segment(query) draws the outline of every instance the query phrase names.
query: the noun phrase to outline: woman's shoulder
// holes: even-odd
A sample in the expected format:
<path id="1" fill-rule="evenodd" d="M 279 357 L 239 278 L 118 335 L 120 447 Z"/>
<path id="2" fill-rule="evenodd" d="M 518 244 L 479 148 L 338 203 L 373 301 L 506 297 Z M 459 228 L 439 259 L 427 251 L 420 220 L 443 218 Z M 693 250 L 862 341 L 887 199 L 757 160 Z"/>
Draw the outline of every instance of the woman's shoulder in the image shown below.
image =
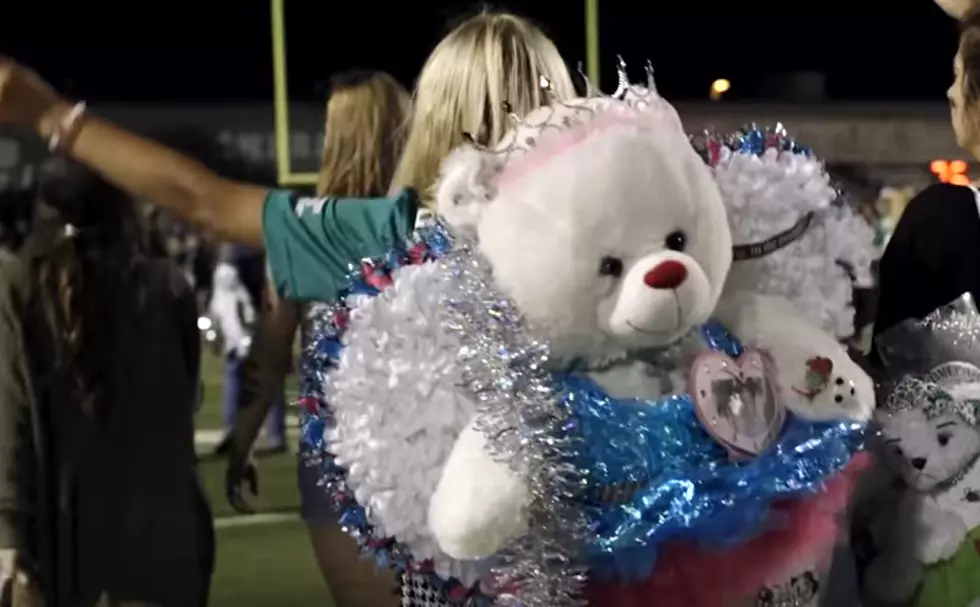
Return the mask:
<path id="1" fill-rule="evenodd" d="M 925 225 L 941 232 L 948 230 L 960 231 L 975 226 L 980 226 L 980 210 L 974 190 L 971 187 L 940 183 L 929 186 L 917 194 L 909 203 L 904 210 L 895 231 L 896 235 L 914 228 L 919 233 Z"/>
<path id="2" fill-rule="evenodd" d="M 906 208 L 905 212 L 922 213 L 930 213 L 936 210 L 932 205 L 944 203 L 970 207 L 976 210 L 975 193 L 971 187 L 944 183 L 936 183 L 927 187 L 914 196 Z"/>

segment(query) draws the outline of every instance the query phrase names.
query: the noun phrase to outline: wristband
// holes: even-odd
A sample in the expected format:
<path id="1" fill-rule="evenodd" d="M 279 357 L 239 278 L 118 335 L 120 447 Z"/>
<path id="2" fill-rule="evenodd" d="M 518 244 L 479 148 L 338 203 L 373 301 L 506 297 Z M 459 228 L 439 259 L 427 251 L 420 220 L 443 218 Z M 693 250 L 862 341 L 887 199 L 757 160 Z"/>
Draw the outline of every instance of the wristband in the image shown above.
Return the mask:
<path id="1" fill-rule="evenodd" d="M 78 125 L 79 120 L 84 114 L 87 104 L 83 101 L 75 104 L 72 107 L 64 116 L 49 138 L 48 145 L 49 152 L 55 152 L 73 135 Z"/>

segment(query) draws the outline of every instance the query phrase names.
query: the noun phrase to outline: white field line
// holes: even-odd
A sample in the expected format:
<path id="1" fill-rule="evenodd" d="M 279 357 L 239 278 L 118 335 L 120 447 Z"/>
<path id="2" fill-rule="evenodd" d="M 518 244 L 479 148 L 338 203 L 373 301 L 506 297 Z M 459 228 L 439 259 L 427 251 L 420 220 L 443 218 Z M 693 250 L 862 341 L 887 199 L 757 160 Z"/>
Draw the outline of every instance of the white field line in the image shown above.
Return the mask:
<path id="1" fill-rule="evenodd" d="M 302 520 L 298 513 L 262 513 L 258 514 L 230 516 L 218 518 L 214 520 L 214 526 L 216 530 L 246 526 L 277 524 Z"/>
<path id="2" fill-rule="evenodd" d="M 200 429 L 195 432 L 195 444 L 199 447 L 212 447 L 221 442 L 225 436 L 226 431 L 222 429 Z M 287 416 L 286 423 L 287 435 L 291 437 L 299 434 L 299 418 L 295 416 Z"/>

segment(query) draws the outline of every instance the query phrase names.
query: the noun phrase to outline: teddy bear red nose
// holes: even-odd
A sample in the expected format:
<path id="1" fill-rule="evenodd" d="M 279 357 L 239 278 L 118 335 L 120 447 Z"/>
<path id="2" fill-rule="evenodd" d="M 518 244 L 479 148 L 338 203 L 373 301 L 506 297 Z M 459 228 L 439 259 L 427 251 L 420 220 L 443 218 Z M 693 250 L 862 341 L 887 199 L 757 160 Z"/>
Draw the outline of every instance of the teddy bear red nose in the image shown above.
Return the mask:
<path id="1" fill-rule="evenodd" d="M 687 271 L 686 267 L 683 263 L 673 260 L 667 260 L 655 266 L 644 275 L 644 283 L 648 286 L 655 289 L 675 289 L 683 283 L 687 276 Z"/>

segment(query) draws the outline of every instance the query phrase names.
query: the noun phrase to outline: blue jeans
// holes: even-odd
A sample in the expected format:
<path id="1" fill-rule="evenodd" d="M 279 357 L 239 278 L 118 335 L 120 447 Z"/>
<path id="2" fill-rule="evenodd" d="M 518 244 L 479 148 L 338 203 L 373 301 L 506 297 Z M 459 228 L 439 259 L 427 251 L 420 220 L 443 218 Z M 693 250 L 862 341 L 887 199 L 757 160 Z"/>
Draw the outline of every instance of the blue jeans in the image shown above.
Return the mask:
<path id="1" fill-rule="evenodd" d="M 224 396 L 224 414 L 226 428 L 230 429 L 235 424 L 239 396 L 244 378 L 244 361 L 233 352 L 225 355 Z M 266 431 L 271 447 L 278 448 L 286 445 L 286 411 L 284 395 L 280 394 L 273 403 L 266 421 Z"/>

